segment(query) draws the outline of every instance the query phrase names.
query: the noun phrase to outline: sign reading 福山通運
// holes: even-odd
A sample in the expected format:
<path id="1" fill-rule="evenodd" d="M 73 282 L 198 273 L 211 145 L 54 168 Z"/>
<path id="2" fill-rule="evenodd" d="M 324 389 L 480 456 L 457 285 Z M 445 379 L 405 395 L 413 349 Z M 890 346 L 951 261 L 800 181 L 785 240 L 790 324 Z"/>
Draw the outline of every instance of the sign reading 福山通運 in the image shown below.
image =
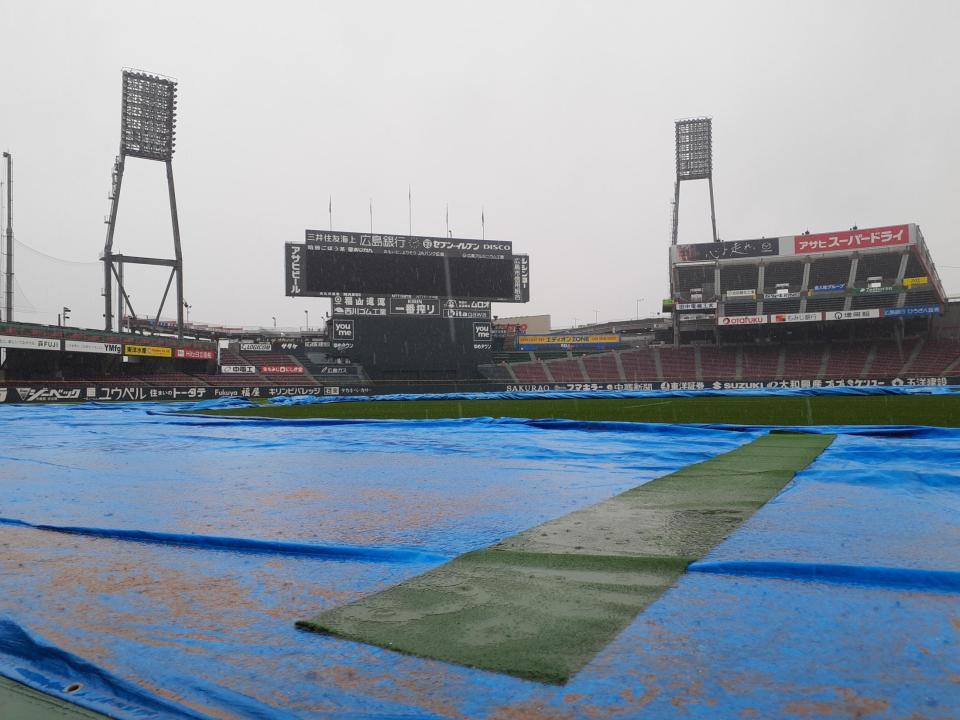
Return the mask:
<path id="1" fill-rule="evenodd" d="M 124 346 L 124 354 L 128 356 L 153 357 L 164 357 L 169 358 L 173 356 L 173 350 L 169 347 L 164 347 L 140 345 L 130 345 L 128 344 Z"/>
<path id="2" fill-rule="evenodd" d="M 860 250 L 909 244 L 910 240 L 909 225 L 897 225 L 892 226 L 817 234 L 794 236 L 794 254 L 800 254 Z"/>

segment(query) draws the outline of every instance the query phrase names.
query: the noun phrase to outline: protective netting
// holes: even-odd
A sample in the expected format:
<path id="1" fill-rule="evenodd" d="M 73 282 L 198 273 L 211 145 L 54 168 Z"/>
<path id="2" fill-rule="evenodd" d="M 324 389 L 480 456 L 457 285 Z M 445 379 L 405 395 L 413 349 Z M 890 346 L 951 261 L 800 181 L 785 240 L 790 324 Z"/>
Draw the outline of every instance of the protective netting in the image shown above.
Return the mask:
<path id="1" fill-rule="evenodd" d="M 296 630 L 294 620 L 425 572 L 442 562 L 753 440 L 767 429 L 476 420 L 422 421 L 286 421 L 173 415 L 149 405 L 0 406 L 0 421 L 14 432 L 0 455 L 0 674 L 118 717 L 475 717 L 547 715 L 675 714 L 680 706 L 692 717 L 809 714 L 943 715 L 960 705 L 957 594 L 948 587 L 786 576 L 750 562 L 948 573 L 960 572 L 960 431 L 902 428 L 842 435 L 820 458 L 703 561 L 719 572 L 690 572 L 640 616 L 562 689 L 455 666 Z M 68 696 L 62 690 L 75 681 L 83 686 Z"/>

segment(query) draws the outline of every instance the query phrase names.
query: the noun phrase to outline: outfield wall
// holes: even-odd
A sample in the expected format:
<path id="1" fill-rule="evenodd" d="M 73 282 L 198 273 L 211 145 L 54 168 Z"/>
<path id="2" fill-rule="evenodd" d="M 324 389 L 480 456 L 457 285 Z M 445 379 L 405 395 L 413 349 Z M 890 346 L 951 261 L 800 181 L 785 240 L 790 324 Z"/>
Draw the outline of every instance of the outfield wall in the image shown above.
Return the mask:
<path id="1" fill-rule="evenodd" d="M 574 391 L 663 391 L 726 390 L 772 388 L 795 388 L 960 386 L 960 376 L 938 377 L 847 378 L 823 380 L 795 379 L 735 381 L 727 380 L 628 382 L 608 383 L 509 383 L 473 382 L 389 383 L 373 385 L 253 386 L 169 386 L 159 387 L 78 383 L 16 383 L 0 388 L 0 403 L 197 401 L 229 397 L 260 399 L 300 396 L 325 396 L 386 395 L 411 393 Z"/>

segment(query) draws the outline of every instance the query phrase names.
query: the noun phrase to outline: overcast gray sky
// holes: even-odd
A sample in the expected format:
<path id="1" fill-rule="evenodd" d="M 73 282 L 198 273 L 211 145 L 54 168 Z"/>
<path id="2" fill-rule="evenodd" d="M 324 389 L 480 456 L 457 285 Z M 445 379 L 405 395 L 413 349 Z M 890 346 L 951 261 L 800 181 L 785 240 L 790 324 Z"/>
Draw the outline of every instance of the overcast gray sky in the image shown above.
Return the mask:
<path id="1" fill-rule="evenodd" d="M 718 231 L 724 240 L 911 222 L 920 224 L 949 293 L 960 292 L 960 249 L 957 244 L 960 142 L 960 2 L 471 2 L 55 2 L 0 0 L 0 146 L 14 157 L 14 229 L 19 243 L 17 304 L 21 321 L 54 322 L 60 306 L 70 305 L 76 325 L 101 328 L 102 252 L 111 166 L 119 144 L 120 68 L 134 67 L 174 77 L 180 82 L 177 152 L 174 161 L 185 261 L 185 293 L 193 320 L 238 325 L 303 325 L 305 308 L 313 325 L 329 307 L 328 300 L 283 297 L 282 243 L 301 240 L 306 227 L 327 227 L 327 198 L 332 195 L 335 229 L 367 230 L 369 198 L 373 198 L 375 231 L 407 233 L 407 185 L 413 186 L 413 233 L 443 235 L 446 202 L 454 237 L 479 237 L 481 206 L 486 210 L 486 238 L 512 240 L 516 251 L 531 254 L 531 303 L 494 306 L 499 315 L 550 313 L 555 326 L 634 316 L 641 297 L 644 313 L 654 312 L 665 292 L 673 176 L 673 121 L 687 116 L 712 115 Z M 128 162 L 115 244 L 118 252 L 166 256 L 172 252 L 162 164 L 134 159 Z M 706 183 L 683 183 L 680 242 L 710 240 Z M 153 314 L 165 281 L 158 271 L 143 270 L 129 280 L 139 314 Z M 59 263 L 37 253 L 82 263 Z"/>

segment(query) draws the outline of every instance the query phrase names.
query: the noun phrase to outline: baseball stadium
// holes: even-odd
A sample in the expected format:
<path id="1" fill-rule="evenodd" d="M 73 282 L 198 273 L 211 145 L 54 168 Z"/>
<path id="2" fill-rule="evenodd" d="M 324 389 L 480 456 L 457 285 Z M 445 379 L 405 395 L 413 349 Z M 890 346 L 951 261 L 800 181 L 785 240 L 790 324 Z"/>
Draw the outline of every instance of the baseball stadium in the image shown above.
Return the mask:
<path id="1" fill-rule="evenodd" d="M 0 459 L 3 506 L 0 516 L 0 717 L 13 720 L 59 718 L 778 718 L 782 717 L 951 718 L 960 710 L 960 299 L 947 294 L 917 218 L 879 218 L 870 225 L 720 240 L 713 217 L 713 123 L 705 117 L 676 121 L 673 232 L 661 245 L 668 296 L 654 315 L 555 329 L 548 316 L 494 315 L 496 306 L 525 304 L 536 291 L 537 260 L 509 241 L 310 228 L 277 242 L 274 275 L 288 297 L 330 301 L 323 327 L 298 331 L 191 323 L 185 316 L 182 253 L 173 169 L 177 82 L 156 74 L 123 70 L 120 151 L 114 162 L 102 263 L 104 327 L 72 327 L 66 307 L 57 325 L 20 322 L 13 300 L 12 157 L 6 153 L 5 300 L 0 327 L 0 416 L 9 439 Z M 174 240 L 168 258 L 123 254 L 116 228 L 125 171 L 134 162 L 165 170 Z M 677 238 L 682 183 L 709 183 L 713 242 L 684 244 Z M 159 311 L 135 312 L 130 268 L 146 265 L 169 273 Z"/>

